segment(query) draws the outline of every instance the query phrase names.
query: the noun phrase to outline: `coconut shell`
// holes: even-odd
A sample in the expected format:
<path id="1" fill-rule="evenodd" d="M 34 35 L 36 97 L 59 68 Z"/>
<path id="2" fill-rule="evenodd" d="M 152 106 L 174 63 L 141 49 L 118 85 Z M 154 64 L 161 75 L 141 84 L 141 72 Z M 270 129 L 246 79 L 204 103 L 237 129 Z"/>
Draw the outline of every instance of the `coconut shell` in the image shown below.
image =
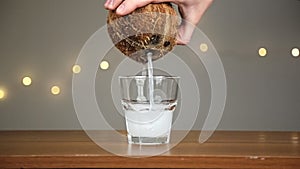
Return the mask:
<path id="1" fill-rule="evenodd" d="M 117 15 L 115 11 L 110 11 L 107 18 L 108 28 L 108 32 L 110 37 L 116 48 L 117 48 L 125 55 L 138 62 L 143 63 L 147 63 L 147 53 L 152 52 L 152 60 L 156 60 L 160 58 L 173 49 L 176 44 L 177 29 L 178 23 L 178 18 L 176 12 L 170 3 L 159 3 L 157 4 L 149 4 L 143 7 L 137 9 L 130 14 L 123 16 Z"/>

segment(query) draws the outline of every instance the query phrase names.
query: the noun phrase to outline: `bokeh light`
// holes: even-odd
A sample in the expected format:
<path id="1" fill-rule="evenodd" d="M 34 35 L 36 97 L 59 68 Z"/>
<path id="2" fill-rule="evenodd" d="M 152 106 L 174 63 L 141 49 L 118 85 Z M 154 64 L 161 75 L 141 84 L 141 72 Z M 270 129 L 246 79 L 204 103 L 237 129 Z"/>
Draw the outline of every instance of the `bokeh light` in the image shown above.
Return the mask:
<path id="1" fill-rule="evenodd" d="M 74 65 L 72 68 L 72 72 L 76 74 L 80 73 L 81 72 L 81 68 L 80 65 Z"/>
<path id="2" fill-rule="evenodd" d="M 201 43 L 200 46 L 200 50 L 203 52 L 207 52 L 208 50 L 208 45 L 205 43 Z"/>
<path id="3" fill-rule="evenodd" d="M 0 100 L 4 99 L 6 95 L 6 93 L 4 89 L 0 89 Z"/>
<path id="4" fill-rule="evenodd" d="M 300 53 L 299 49 L 297 48 L 293 48 L 291 51 L 292 56 L 295 57 L 299 57 Z"/>
<path id="5" fill-rule="evenodd" d="M 53 95 L 57 95 L 60 94 L 60 87 L 58 86 L 52 86 L 51 88 L 51 92 Z"/>
<path id="6" fill-rule="evenodd" d="M 258 52 L 259 54 L 259 56 L 264 57 L 266 56 L 268 52 L 266 48 L 260 48 Z"/>
<path id="7" fill-rule="evenodd" d="M 100 68 L 103 70 L 107 70 L 109 67 L 109 62 L 107 61 L 102 61 L 100 64 Z"/>
<path id="8" fill-rule="evenodd" d="M 24 86 L 30 86 L 32 83 L 32 79 L 28 76 L 24 77 L 23 76 L 22 82 Z"/>

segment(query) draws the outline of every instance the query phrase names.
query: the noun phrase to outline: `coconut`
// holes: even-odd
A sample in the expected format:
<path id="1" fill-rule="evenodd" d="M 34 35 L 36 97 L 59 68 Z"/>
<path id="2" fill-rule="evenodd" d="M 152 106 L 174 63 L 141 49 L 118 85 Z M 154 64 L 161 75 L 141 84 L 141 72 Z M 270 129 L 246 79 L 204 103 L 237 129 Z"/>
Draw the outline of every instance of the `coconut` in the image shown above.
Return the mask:
<path id="1" fill-rule="evenodd" d="M 170 3 L 159 3 L 155 4 L 149 4 L 143 7 L 137 9 L 131 13 L 127 15 L 123 16 L 117 15 L 115 11 L 109 11 L 107 19 L 108 29 L 108 33 L 110 37 L 116 48 L 117 48 L 125 55 L 138 62 L 143 63 L 147 63 L 147 53 L 151 52 L 153 61 L 158 59 L 162 57 L 173 49 L 176 44 L 177 29 L 178 23 L 178 18 L 176 12 Z"/>

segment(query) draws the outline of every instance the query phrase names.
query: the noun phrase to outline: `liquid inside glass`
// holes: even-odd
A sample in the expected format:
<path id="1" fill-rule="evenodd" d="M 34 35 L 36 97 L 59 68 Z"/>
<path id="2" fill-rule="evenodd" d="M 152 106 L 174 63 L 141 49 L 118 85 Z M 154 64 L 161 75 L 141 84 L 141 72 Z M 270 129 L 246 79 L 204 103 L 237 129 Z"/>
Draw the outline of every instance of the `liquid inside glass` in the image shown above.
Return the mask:
<path id="1" fill-rule="evenodd" d="M 147 67 L 148 69 L 142 73 L 148 76 L 141 76 L 143 77 L 136 76 L 132 78 L 127 79 L 133 80 L 131 87 L 130 86 L 131 82 L 123 78 L 124 82 L 128 82 L 123 85 L 122 91 L 127 94 L 125 98 L 122 99 L 122 104 L 125 115 L 128 140 L 128 144 L 158 144 L 169 143 L 170 139 L 170 134 L 172 125 L 172 121 L 173 113 L 177 104 L 177 83 L 174 79 L 161 76 L 153 77 L 152 53 L 148 53 L 147 57 L 148 61 Z"/>
<path id="2" fill-rule="evenodd" d="M 173 112 L 177 104 L 177 102 L 172 101 L 168 101 L 157 104 L 152 104 L 151 106 L 149 102 L 142 103 L 134 101 L 130 101 L 122 100 L 122 103 L 125 114 L 128 140 L 129 143 L 134 144 L 158 144 L 169 143 L 172 123 Z"/>

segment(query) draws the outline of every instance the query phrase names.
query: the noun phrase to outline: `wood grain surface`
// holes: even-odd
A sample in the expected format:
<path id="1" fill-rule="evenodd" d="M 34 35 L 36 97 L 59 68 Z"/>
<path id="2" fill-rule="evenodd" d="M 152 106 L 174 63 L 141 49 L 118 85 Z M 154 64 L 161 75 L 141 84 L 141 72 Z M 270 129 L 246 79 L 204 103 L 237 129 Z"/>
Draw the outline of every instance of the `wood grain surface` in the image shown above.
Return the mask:
<path id="1" fill-rule="evenodd" d="M 291 168 L 296 169 L 300 168 L 300 132 L 274 132 L 226 131 L 217 131 L 204 143 L 198 143 L 199 131 L 191 131 L 179 144 L 171 143 L 167 145 L 147 146 L 145 147 L 136 145 L 128 146 L 126 139 L 121 141 L 116 141 L 110 131 L 95 131 L 96 138 L 91 138 L 83 131 L 0 131 L 0 168 L 226 168 L 230 169 L 239 168 L 268 168 L 273 169 L 278 168 L 283 169 L 287 169 Z M 138 150 L 148 152 L 152 150 L 167 147 L 171 149 L 162 154 L 151 157 L 132 155 L 132 152 Z M 98 145 L 108 145 L 111 149 L 120 150 L 122 156 L 111 153 Z M 183 131 L 173 131 L 171 138 L 175 139 L 178 136 L 182 136 Z M 121 135 L 125 136 L 125 131 L 119 131 Z"/>

